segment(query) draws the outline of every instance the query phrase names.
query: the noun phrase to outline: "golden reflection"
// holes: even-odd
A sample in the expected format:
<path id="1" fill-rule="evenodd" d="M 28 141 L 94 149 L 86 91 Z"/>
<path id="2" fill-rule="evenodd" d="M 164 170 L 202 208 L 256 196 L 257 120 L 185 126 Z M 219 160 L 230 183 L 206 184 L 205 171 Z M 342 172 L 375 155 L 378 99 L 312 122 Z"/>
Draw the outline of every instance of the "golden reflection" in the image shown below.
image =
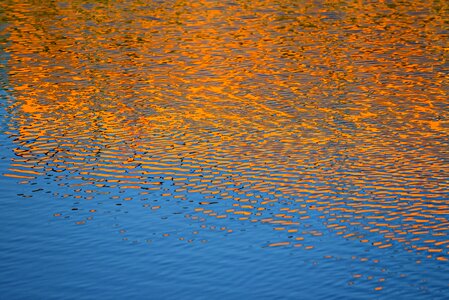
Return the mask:
<path id="1" fill-rule="evenodd" d="M 12 89 L 10 103 L 10 134 L 17 145 L 8 176 L 19 178 L 25 183 L 49 174 L 71 189 L 75 198 L 94 199 L 95 193 L 116 187 L 126 190 L 142 190 L 141 196 L 157 193 L 160 198 L 187 200 L 202 198 L 187 218 L 208 220 L 223 219 L 263 223 L 280 233 L 284 240 L 272 241 L 271 247 L 288 246 L 314 249 L 306 243 L 309 236 L 320 236 L 322 232 L 298 230 L 299 226 L 315 220 L 322 223 L 336 234 L 381 248 L 402 244 L 407 250 L 424 251 L 442 261 L 448 258 L 448 134 L 449 130 L 448 89 L 448 4 L 444 1 L 404 1 L 397 3 L 348 1 L 240 1 L 223 3 L 216 1 L 125 2 L 120 1 L 84 3 L 79 1 L 57 2 L 7 1 L 0 4 L 6 12 L 9 85 Z M 113 197 L 129 200 L 133 198 L 118 195 Z M 222 231 L 233 232 L 225 226 Z"/>

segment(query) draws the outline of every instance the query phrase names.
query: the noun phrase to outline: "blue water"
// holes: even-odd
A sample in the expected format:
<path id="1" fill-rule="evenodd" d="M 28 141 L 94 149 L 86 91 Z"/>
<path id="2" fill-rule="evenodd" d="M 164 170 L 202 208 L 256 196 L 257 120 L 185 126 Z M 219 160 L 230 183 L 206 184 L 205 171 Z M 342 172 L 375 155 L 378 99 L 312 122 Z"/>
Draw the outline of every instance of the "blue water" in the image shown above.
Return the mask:
<path id="1" fill-rule="evenodd" d="M 96 202 L 58 197 L 34 187 L 45 186 L 45 180 L 39 185 L 17 185 L 17 179 L 1 177 L 0 225 L 2 229 L 0 248 L 2 254 L 0 280 L 2 299 L 121 299 L 128 297 L 139 299 L 373 299 L 446 299 L 449 276 L 447 263 L 425 258 L 422 254 L 404 251 L 401 247 L 378 249 L 361 243 L 355 239 L 344 239 L 323 228 L 317 220 L 312 220 L 306 230 L 322 230 L 323 234 L 308 242 L 315 247 L 310 250 L 288 247 L 265 247 L 269 242 L 283 238 L 269 227 L 243 222 L 232 223 L 233 233 L 223 232 L 218 228 L 228 225 L 230 220 L 214 223 L 215 228 L 201 228 L 202 222 L 186 221 L 184 214 L 175 212 L 189 209 L 171 207 L 154 211 L 144 207 L 145 201 L 111 201 L 108 196 L 96 196 Z M 3 154 L 9 154 L 13 145 L 10 139 L 2 135 Z M 1 171 L 6 172 L 9 165 L 9 157 L 2 156 Z M 93 208 L 101 212 L 83 223 L 90 216 L 87 212 Z M 71 190 L 51 188 L 61 194 Z M 382 287 L 381 291 L 375 291 L 375 287 Z"/>
<path id="2" fill-rule="evenodd" d="M 1 224 L 2 234 L 1 286 L 3 299 L 120 299 L 127 297 L 146 299 L 238 299 L 242 298 L 261 299 L 322 299 L 326 298 L 343 299 L 377 298 L 382 299 L 401 298 L 420 298 L 445 299 L 448 279 L 447 266 L 398 249 L 375 249 L 361 246 L 359 242 L 338 238 L 327 232 L 314 242 L 315 249 L 307 250 L 296 248 L 268 248 L 259 246 L 268 240 L 276 238 L 276 234 L 266 228 L 243 223 L 236 224 L 237 230 L 231 234 L 203 231 L 197 238 L 193 233 L 189 237 L 194 241 L 187 243 L 177 240 L 180 231 L 184 230 L 182 218 L 170 215 L 165 219 L 158 215 L 143 209 L 139 203 L 126 203 L 121 208 L 107 203 L 103 204 L 104 215 L 95 218 L 83 225 L 77 225 L 76 221 L 83 219 L 83 211 L 96 206 L 89 203 L 79 203 L 79 214 L 54 218 L 54 212 L 68 212 L 73 203 L 52 197 L 46 193 L 33 192 L 29 187 L 23 187 L 19 193 L 32 196 L 28 198 L 18 196 L 14 180 L 2 178 Z M 188 230 L 198 229 L 197 224 L 190 224 Z M 161 232 L 171 233 L 169 237 L 161 238 Z M 376 286 L 382 286 L 384 290 L 373 292 Z M 416 259 L 423 259 L 418 265 Z M 362 278 L 354 278 L 359 273 Z M 2 168 L 6 165 L 3 159 Z"/>

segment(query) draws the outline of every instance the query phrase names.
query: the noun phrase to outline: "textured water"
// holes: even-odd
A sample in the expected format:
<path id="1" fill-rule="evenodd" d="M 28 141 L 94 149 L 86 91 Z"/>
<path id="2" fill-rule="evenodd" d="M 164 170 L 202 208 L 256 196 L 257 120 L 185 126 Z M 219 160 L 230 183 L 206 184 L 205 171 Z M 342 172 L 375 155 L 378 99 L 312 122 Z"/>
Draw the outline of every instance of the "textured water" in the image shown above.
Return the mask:
<path id="1" fill-rule="evenodd" d="M 127 296 L 142 299 L 376 299 L 445 299 L 449 292 L 449 4 L 445 1 L 72 1 L 5 1 L 1 1 L 0 152 L 0 295 L 1 299 L 122 299 Z"/>

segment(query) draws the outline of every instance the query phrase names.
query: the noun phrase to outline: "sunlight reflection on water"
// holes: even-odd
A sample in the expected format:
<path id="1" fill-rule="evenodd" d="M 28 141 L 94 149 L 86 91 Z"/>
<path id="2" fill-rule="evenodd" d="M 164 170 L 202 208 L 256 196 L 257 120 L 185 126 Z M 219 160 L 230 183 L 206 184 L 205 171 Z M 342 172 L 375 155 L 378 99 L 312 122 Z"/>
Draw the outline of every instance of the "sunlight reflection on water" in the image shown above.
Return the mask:
<path id="1" fill-rule="evenodd" d="M 376 265 L 384 252 L 421 263 L 423 259 L 434 268 L 447 268 L 448 250 L 448 142 L 448 4 L 435 2 L 293 1 L 226 1 L 107 2 L 60 2 L 39 3 L 8 1 L 1 4 L 7 25 L 3 32 L 2 47 L 8 56 L 2 64 L 7 73 L 2 75 L 4 118 L 2 129 L 13 143 L 5 155 L 4 182 L 14 183 L 7 197 L 48 198 L 46 208 L 57 219 L 64 219 L 79 225 L 94 223 L 113 228 L 129 243 L 144 243 L 164 249 L 180 244 L 211 244 L 240 232 L 235 244 L 266 248 L 273 247 L 322 261 L 359 248 L 374 254 L 352 258 L 364 274 L 349 274 L 351 285 L 366 277 L 370 291 L 383 291 L 385 276 Z M 436 296 L 448 285 L 433 280 Z"/>

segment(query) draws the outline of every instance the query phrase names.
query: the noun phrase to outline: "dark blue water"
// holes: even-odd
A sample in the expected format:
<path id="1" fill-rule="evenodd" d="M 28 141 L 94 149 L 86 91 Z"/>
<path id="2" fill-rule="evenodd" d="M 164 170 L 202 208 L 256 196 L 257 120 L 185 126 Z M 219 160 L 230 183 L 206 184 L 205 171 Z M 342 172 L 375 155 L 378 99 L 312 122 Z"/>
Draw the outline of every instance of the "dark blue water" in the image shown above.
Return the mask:
<path id="1" fill-rule="evenodd" d="M 322 236 L 310 242 L 316 247 L 311 250 L 296 248 L 269 248 L 261 246 L 268 241 L 279 239 L 278 235 L 269 228 L 243 223 L 235 223 L 233 233 L 223 233 L 218 230 L 203 229 L 196 223 L 186 223 L 183 216 L 166 213 L 154 213 L 142 208 L 141 203 L 127 202 L 119 208 L 105 199 L 101 206 L 103 213 L 82 225 L 76 223 L 85 218 L 85 211 L 101 205 L 79 202 L 77 214 L 70 212 L 73 201 L 56 198 L 45 192 L 33 192 L 31 187 L 23 187 L 19 190 L 14 179 L 2 178 L 1 226 L 2 230 L 1 250 L 2 254 L 1 273 L 2 299 L 82 299 L 131 297 L 145 299 L 211 299 L 261 298 L 320 299 L 324 298 L 347 299 L 374 298 L 416 298 L 444 299 L 447 291 L 447 265 L 401 249 L 380 249 L 362 246 L 357 240 L 346 240 L 325 231 Z M 178 239 L 181 235 L 193 241 L 187 243 Z M 54 212 L 62 213 L 62 217 L 53 217 Z M 373 291 L 377 287 L 382 287 L 382 291 Z M 8 164 L 3 159 L 2 168 Z"/>

